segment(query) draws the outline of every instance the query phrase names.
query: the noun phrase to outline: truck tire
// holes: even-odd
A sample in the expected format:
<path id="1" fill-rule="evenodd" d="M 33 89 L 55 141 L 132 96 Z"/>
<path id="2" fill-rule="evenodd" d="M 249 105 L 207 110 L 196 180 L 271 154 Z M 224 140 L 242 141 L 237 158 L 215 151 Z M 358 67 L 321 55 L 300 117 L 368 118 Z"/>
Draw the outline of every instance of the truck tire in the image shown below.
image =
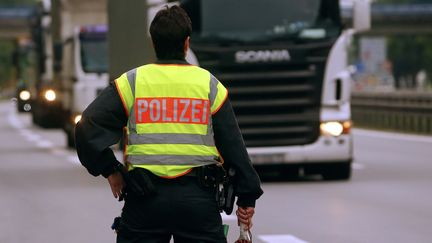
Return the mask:
<path id="1" fill-rule="evenodd" d="M 350 179 L 351 175 L 351 162 L 341 162 L 339 163 L 334 163 L 326 165 L 322 168 L 322 170 L 321 174 L 324 180 L 346 180 Z"/>
<path id="2" fill-rule="evenodd" d="M 40 116 L 37 109 L 39 108 L 36 105 L 35 108 L 31 111 L 32 115 L 32 121 L 34 125 L 40 126 Z"/>
<path id="3" fill-rule="evenodd" d="M 35 101 L 31 111 L 32 113 L 33 119 L 32 119 L 34 124 L 42 128 L 61 128 L 63 124 L 64 117 L 63 113 L 59 110 L 51 111 L 50 110 L 46 105 L 44 105 L 37 101 Z"/>
<path id="4" fill-rule="evenodd" d="M 36 100 L 34 107 L 34 108 L 32 111 L 32 118 L 33 124 L 34 124 L 42 128 L 48 128 L 50 127 L 50 123 L 48 122 L 50 119 L 51 118 L 47 116 L 43 116 L 43 108 Z"/>

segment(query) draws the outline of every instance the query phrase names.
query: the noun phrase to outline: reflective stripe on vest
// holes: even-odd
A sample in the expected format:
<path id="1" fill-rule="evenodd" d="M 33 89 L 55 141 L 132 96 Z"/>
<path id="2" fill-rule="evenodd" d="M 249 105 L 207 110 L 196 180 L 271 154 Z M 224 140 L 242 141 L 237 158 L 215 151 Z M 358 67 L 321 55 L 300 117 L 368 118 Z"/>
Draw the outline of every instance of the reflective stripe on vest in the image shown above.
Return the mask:
<path id="1" fill-rule="evenodd" d="M 128 145 L 126 149 L 126 161 L 134 165 L 188 165 L 193 166 L 217 163 L 219 159 L 219 154 L 214 143 L 211 115 L 215 113 L 222 105 L 227 96 L 227 90 L 220 82 L 207 71 L 198 67 L 190 65 L 164 65 L 150 64 L 132 70 L 124 74 L 115 81 L 117 88 L 129 117 L 128 126 Z"/>

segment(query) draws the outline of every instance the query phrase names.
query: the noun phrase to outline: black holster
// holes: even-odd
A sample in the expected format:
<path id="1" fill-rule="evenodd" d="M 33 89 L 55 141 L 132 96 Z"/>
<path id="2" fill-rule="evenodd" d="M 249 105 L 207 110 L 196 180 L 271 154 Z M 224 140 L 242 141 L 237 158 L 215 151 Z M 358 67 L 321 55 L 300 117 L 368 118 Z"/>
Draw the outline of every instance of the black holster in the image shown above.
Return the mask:
<path id="1" fill-rule="evenodd" d="M 226 180 L 224 181 L 223 188 L 223 194 L 224 200 L 221 206 L 222 210 L 229 216 L 232 212 L 234 207 L 235 197 L 235 189 L 234 185 L 235 175 L 235 171 L 233 168 L 229 168 L 228 171 Z"/>
<path id="2" fill-rule="evenodd" d="M 217 188 L 217 187 L 223 180 L 225 176 L 225 172 L 224 168 L 220 165 L 216 165 L 212 164 L 213 165 L 207 165 L 195 168 L 196 173 L 199 185 L 204 188 Z"/>
<path id="3" fill-rule="evenodd" d="M 126 183 L 126 187 L 125 189 L 126 195 L 129 195 L 141 197 L 145 197 L 150 196 L 156 194 L 156 190 L 152 181 L 151 177 L 150 172 L 144 169 L 138 168 L 136 168 L 128 172 L 123 172 L 122 174 Z"/>
<path id="4" fill-rule="evenodd" d="M 226 214 L 231 214 L 233 209 L 235 198 L 235 194 L 233 182 L 234 178 L 235 172 L 232 168 L 228 169 L 228 173 L 222 165 L 206 165 L 208 166 L 203 166 L 196 169 L 197 173 L 198 183 L 204 188 L 211 189 L 215 189 L 215 198 L 219 208 L 220 212 L 225 211 Z"/>

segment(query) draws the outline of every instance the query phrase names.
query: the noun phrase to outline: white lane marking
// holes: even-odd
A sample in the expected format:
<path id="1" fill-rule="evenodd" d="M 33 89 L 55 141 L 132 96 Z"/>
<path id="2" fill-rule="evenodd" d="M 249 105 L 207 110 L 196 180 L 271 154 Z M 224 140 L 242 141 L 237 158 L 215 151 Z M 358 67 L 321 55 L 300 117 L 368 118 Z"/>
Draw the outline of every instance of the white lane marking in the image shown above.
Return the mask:
<path id="1" fill-rule="evenodd" d="M 67 157 L 67 161 L 70 162 L 74 164 L 81 165 L 81 164 L 77 156 L 76 155 L 74 156 L 75 155 L 71 155 Z"/>
<path id="2" fill-rule="evenodd" d="M 8 116 L 8 121 L 11 126 L 17 129 L 23 128 L 24 126 L 20 119 L 14 114 L 16 113 L 10 112 Z"/>
<path id="3" fill-rule="evenodd" d="M 36 142 L 36 146 L 40 148 L 52 148 L 54 146 L 53 143 L 47 140 L 40 140 Z"/>
<path id="4" fill-rule="evenodd" d="M 41 136 L 40 136 L 37 134 L 30 132 L 32 131 L 24 130 L 25 131 L 20 134 L 28 141 L 31 142 L 36 142 L 40 140 L 41 140 Z"/>
<path id="5" fill-rule="evenodd" d="M 67 155 L 67 151 L 65 149 L 57 148 L 53 148 L 50 152 L 54 155 L 64 157 L 68 156 Z"/>
<path id="6" fill-rule="evenodd" d="M 76 155 L 68 155 L 68 151 L 63 148 L 55 148 L 53 142 L 45 139 L 40 135 L 36 134 L 35 132 L 25 128 L 23 123 L 19 117 L 15 113 L 11 108 L 7 117 L 9 125 L 16 129 L 18 133 L 22 136 L 28 141 L 35 144 L 38 148 L 49 149 L 49 153 L 53 155 L 63 157 L 69 162 L 76 165 L 81 165 L 80 161 Z"/>
<path id="7" fill-rule="evenodd" d="M 30 142 L 35 143 L 36 146 L 40 148 L 52 148 L 54 145 L 51 141 L 45 140 L 39 135 L 27 129 L 20 128 L 18 131 L 26 140 Z"/>
<path id="8" fill-rule="evenodd" d="M 33 133 L 31 130 L 24 128 L 24 125 L 17 115 L 11 110 L 8 115 L 8 119 L 9 125 L 18 130 L 19 134 L 24 137 L 27 141 L 36 143 L 36 146 L 42 148 L 48 148 L 53 147 L 53 145 L 50 141 L 44 140 L 42 140 L 40 135 Z"/>
<path id="9" fill-rule="evenodd" d="M 353 134 L 356 135 L 372 137 L 377 138 L 395 140 L 395 139 L 413 142 L 419 142 L 432 143 L 432 136 L 419 135 L 407 134 L 392 132 L 375 131 L 362 129 L 353 129 Z"/>
<path id="10" fill-rule="evenodd" d="M 31 133 L 31 131 L 27 129 L 21 128 L 23 129 L 18 129 L 18 132 L 21 134 L 19 135 L 25 136 L 29 133 Z"/>
<path id="11" fill-rule="evenodd" d="M 352 163 L 352 169 L 357 170 L 363 170 L 365 167 L 365 165 L 360 163 Z"/>
<path id="12" fill-rule="evenodd" d="M 222 220 L 225 221 L 236 221 L 237 219 L 237 215 L 236 217 L 235 213 L 230 214 L 232 215 L 228 215 L 225 213 L 221 213 Z"/>
<path id="13" fill-rule="evenodd" d="M 284 235 L 258 235 L 258 238 L 262 240 L 267 243 L 307 243 L 309 242 L 300 239 L 292 235 L 286 234 Z"/>

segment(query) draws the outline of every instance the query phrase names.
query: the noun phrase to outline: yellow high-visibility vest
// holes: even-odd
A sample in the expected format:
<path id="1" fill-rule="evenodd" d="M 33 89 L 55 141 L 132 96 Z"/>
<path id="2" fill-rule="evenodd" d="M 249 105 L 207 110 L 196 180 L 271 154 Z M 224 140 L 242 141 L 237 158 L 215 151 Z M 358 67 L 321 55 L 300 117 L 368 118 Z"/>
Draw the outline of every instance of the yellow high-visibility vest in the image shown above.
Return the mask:
<path id="1" fill-rule="evenodd" d="M 139 167 L 144 168 L 161 177 L 176 177 L 187 173 L 194 167 L 219 163 L 221 158 L 215 146 L 212 127 L 212 114 L 216 113 L 225 101 L 228 93 L 226 88 L 212 75 L 206 70 L 193 65 L 175 64 L 148 64 L 129 71 L 114 81 L 128 116 L 127 137 L 125 152 L 125 160 L 132 168 Z"/>

